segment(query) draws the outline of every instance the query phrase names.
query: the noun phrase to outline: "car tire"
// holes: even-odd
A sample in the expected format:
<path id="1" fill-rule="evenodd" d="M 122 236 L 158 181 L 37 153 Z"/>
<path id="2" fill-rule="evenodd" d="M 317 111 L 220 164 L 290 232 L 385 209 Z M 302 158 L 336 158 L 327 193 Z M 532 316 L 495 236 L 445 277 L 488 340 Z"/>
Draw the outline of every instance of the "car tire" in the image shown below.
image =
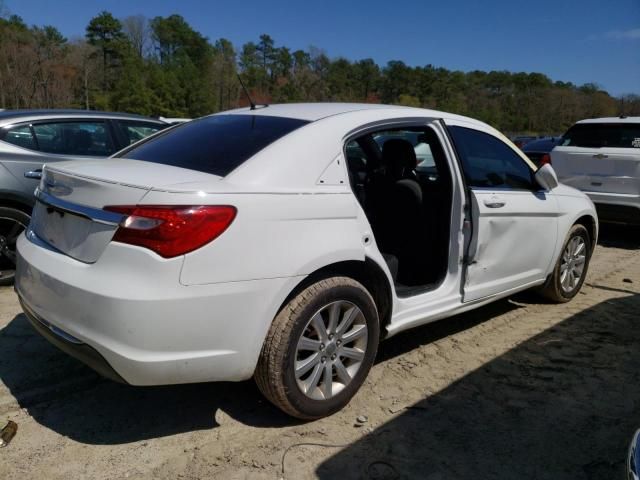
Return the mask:
<path id="1" fill-rule="evenodd" d="M 276 406 L 293 417 L 310 420 L 328 416 L 343 408 L 358 390 L 364 381 L 374 361 L 379 341 L 379 321 L 375 303 L 368 291 L 359 282 L 347 277 L 330 277 L 316 282 L 307 287 L 289 301 L 274 319 L 263 346 L 254 377 L 258 387 L 265 397 Z"/>
<path id="2" fill-rule="evenodd" d="M 554 268 L 553 272 L 547 282 L 541 290 L 541 294 L 548 299 L 557 303 L 564 303 L 570 301 L 580 290 L 588 272 L 588 268 L 591 255 L 591 240 L 587 229 L 581 225 L 574 225 L 570 230 L 564 243 L 559 257 Z M 578 278 L 575 267 L 579 265 L 581 261 L 582 268 L 579 272 Z"/>
<path id="3" fill-rule="evenodd" d="M 13 284 L 15 276 L 15 267 L 16 245 L 17 237 L 28 227 L 30 220 L 30 215 L 18 209 L 7 207 L 0 207 L 0 286 L 8 286 Z"/>

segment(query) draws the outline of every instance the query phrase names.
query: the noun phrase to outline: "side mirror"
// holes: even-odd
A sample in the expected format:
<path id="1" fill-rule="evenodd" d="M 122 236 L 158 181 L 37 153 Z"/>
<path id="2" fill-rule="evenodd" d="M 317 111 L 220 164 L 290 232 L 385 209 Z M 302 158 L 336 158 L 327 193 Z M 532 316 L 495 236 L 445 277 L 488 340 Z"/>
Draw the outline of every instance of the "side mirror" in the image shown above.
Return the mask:
<path id="1" fill-rule="evenodd" d="M 557 187 L 559 183 L 557 175 L 553 168 L 550 164 L 545 164 L 536 171 L 535 175 L 535 179 L 539 186 L 545 190 L 550 191 Z"/>

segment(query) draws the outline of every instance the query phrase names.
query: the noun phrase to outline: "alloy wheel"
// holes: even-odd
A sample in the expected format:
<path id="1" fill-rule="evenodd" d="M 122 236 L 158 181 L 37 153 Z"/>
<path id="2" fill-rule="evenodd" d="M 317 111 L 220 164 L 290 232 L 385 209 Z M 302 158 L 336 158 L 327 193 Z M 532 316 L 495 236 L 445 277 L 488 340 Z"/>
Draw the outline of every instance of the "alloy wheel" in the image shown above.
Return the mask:
<path id="1" fill-rule="evenodd" d="M 366 320 L 360 308 L 348 301 L 337 301 L 324 306 L 310 319 L 297 343 L 295 354 L 294 372 L 298 387 L 308 397 L 315 400 L 326 400 L 332 398 L 349 385 L 360 368 L 365 357 L 368 335 Z"/>
<path id="2" fill-rule="evenodd" d="M 570 293 L 577 287 L 583 275 L 586 261 L 586 244 L 584 239 L 580 236 L 574 236 L 568 243 L 563 253 L 560 268 L 560 283 L 562 288 L 565 293 Z"/>

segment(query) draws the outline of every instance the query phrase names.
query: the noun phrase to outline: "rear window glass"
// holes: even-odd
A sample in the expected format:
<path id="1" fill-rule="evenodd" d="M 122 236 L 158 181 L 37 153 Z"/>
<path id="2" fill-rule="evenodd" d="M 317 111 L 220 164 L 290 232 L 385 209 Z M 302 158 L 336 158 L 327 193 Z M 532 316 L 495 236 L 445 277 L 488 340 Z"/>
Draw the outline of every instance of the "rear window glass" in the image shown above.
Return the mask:
<path id="1" fill-rule="evenodd" d="M 640 124 L 605 124 L 590 123 L 586 124 L 577 124 L 569 129 L 560 142 L 560 146 L 572 146 L 594 148 L 610 147 L 619 148 L 640 148 Z"/>
<path id="2" fill-rule="evenodd" d="M 249 158 L 270 144 L 309 122 L 303 120 L 279 117 L 252 115 L 217 115 L 182 124 L 125 151 L 118 156 L 196 170 L 220 176 L 225 176 Z"/>

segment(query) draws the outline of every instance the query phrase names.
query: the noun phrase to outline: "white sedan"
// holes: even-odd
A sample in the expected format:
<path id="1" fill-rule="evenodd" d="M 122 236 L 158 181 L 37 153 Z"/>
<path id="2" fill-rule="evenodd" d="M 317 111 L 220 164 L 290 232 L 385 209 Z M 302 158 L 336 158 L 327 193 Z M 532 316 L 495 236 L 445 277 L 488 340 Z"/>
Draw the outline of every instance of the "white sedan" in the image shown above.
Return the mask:
<path id="1" fill-rule="evenodd" d="M 57 346 L 109 377 L 135 386 L 254 379 L 268 399 L 289 414 L 308 420 L 340 410 L 359 389 L 374 361 L 379 341 L 401 331 L 474 308 L 533 286 L 555 302 L 569 301 L 581 288 L 597 238 L 598 223 L 592 202 L 581 192 L 559 184 L 550 165 L 539 170 L 498 131 L 479 121 L 438 111 L 378 105 L 338 104 L 290 104 L 224 112 L 180 125 L 134 145 L 104 161 L 56 163 L 45 167 L 31 224 L 19 241 L 16 290 L 32 326 Z M 434 159 L 427 168 L 417 170 L 416 143 Z"/>

